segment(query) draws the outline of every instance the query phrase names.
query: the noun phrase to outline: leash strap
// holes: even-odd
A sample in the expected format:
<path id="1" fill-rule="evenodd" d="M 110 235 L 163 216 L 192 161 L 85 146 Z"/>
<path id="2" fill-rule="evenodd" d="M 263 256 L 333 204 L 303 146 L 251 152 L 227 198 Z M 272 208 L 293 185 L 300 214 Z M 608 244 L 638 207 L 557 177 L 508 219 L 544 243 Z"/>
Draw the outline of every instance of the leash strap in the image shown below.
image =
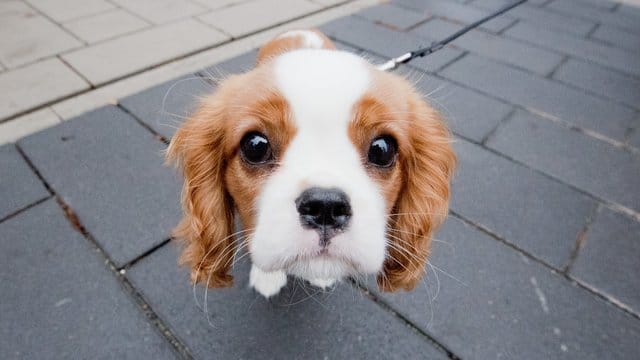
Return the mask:
<path id="1" fill-rule="evenodd" d="M 425 57 L 441 49 L 446 45 L 473 29 L 494 18 L 499 16 L 512 9 L 526 2 L 528 0 L 518 0 L 501 8 L 495 12 L 487 16 L 476 21 L 442 40 L 434 42 L 428 47 L 409 52 L 392 59 L 378 66 L 378 69 L 385 71 L 392 70 L 398 67 L 398 65 L 406 63 L 418 57 Z"/>

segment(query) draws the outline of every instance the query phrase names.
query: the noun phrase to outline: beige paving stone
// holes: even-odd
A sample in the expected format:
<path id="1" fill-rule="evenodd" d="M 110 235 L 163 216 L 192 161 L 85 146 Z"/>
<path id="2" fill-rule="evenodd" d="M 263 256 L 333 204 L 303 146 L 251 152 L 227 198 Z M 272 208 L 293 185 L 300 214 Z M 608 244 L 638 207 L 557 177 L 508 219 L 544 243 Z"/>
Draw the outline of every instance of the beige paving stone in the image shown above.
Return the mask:
<path id="1" fill-rule="evenodd" d="M 15 142 L 21 138 L 61 123 L 61 121 L 57 115 L 49 108 L 46 108 L 27 114 L 12 120 L 0 123 L 0 145 L 12 142 Z"/>
<path id="2" fill-rule="evenodd" d="M 0 61 L 9 68 L 16 67 L 81 46 L 82 43 L 50 21 L 22 2 L 14 1 L 2 1 L 0 5 Z"/>
<path id="3" fill-rule="evenodd" d="M 115 8 L 115 6 L 107 1 L 103 0 L 27 0 L 28 3 L 42 12 L 52 19 L 57 22 L 63 22 L 78 18 L 103 12 Z"/>
<path id="4" fill-rule="evenodd" d="M 89 86 L 83 79 L 70 69 L 57 58 L 54 58 L 2 73 L 0 77 L 0 119 L 3 119 L 46 103 L 51 102 L 88 88 Z"/>
<path id="5" fill-rule="evenodd" d="M 116 79 L 207 47 L 226 41 L 229 37 L 192 19 L 164 25 L 104 42 L 63 55 L 64 60 L 87 78 L 92 84 L 97 85 Z"/>
<path id="6" fill-rule="evenodd" d="M 233 57 L 260 46 L 273 37 L 288 30 L 315 27 L 335 19 L 361 10 L 379 3 L 384 0 L 356 0 L 276 27 L 199 53 L 158 67 L 68 99 L 52 105 L 52 108 L 64 121 L 101 106 L 117 103 L 117 99 L 128 96 L 158 84 L 202 69 Z"/>
<path id="7" fill-rule="evenodd" d="M 78 37 L 89 43 L 93 43 L 111 38 L 138 30 L 142 29 L 149 26 L 145 21 L 121 9 L 117 9 L 96 15 L 82 18 L 65 23 L 63 26 Z"/>
<path id="8" fill-rule="evenodd" d="M 199 17 L 200 20 L 235 37 L 244 35 L 272 26 L 277 25 L 286 21 L 320 9 L 320 5 L 304 0 L 264 0 L 262 1 L 252 1 L 224 8 Z"/>
<path id="9" fill-rule="evenodd" d="M 111 0 L 120 6 L 155 24 L 161 24 L 180 19 L 189 17 L 206 12 L 207 8 L 189 0 Z"/>
<path id="10" fill-rule="evenodd" d="M 257 1 L 255 0 L 192 0 L 197 3 L 202 5 L 212 10 L 214 9 L 218 9 L 230 6 L 231 5 L 237 4 L 250 1 Z"/>
<path id="11" fill-rule="evenodd" d="M 331 6 L 342 3 L 346 2 L 348 0 L 309 0 L 311 1 L 318 4 L 327 6 Z"/>

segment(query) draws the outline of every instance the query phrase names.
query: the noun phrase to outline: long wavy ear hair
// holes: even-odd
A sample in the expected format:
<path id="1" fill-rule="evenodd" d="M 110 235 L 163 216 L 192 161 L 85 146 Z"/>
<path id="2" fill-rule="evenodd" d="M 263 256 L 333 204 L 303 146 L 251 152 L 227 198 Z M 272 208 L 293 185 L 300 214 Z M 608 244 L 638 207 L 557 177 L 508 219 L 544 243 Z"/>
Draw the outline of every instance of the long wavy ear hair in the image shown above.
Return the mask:
<path id="1" fill-rule="evenodd" d="M 404 172 L 404 183 L 392 211 L 392 215 L 388 224 L 392 246 L 388 246 L 388 256 L 382 272 L 377 278 L 380 289 L 384 291 L 394 291 L 399 289 L 412 290 L 424 274 L 424 268 L 429 252 L 432 234 L 442 223 L 447 216 L 450 191 L 450 183 L 456 163 L 456 157 L 451 146 L 451 136 L 439 113 L 415 95 L 409 100 L 410 126 L 409 143 L 400 145 L 402 171 Z"/>
<path id="2" fill-rule="evenodd" d="M 225 117 L 223 101 L 219 96 L 214 95 L 202 101 L 196 113 L 184 122 L 173 137 L 167 151 L 167 162 L 176 164 L 182 171 L 184 176 L 182 195 L 183 218 L 174 231 L 174 237 L 184 242 L 184 248 L 180 260 L 181 264 L 189 266 L 191 270 L 191 278 L 194 283 L 201 282 L 210 287 L 226 287 L 231 285 L 233 278 L 230 273 L 236 248 L 233 235 L 234 225 L 234 217 L 233 202 L 226 189 L 224 177 L 226 165 L 225 146 Z"/>

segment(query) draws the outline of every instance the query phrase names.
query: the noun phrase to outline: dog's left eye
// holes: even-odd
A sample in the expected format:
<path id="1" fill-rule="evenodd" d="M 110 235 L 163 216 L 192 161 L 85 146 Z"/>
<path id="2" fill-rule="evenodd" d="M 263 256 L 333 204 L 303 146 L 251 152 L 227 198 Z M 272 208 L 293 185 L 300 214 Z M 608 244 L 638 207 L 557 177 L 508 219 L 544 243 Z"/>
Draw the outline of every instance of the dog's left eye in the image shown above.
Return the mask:
<path id="1" fill-rule="evenodd" d="M 262 164 L 272 160 L 272 153 L 269 141 L 266 136 L 258 132 L 251 132 L 243 137 L 240 144 L 242 156 L 245 161 L 251 164 Z"/>
<path id="2" fill-rule="evenodd" d="M 394 138 L 387 135 L 386 135 L 375 138 L 370 145 L 367 156 L 368 162 L 379 167 L 388 167 L 392 166 L 395 162 L 397 153 L 397 144 Z"/>

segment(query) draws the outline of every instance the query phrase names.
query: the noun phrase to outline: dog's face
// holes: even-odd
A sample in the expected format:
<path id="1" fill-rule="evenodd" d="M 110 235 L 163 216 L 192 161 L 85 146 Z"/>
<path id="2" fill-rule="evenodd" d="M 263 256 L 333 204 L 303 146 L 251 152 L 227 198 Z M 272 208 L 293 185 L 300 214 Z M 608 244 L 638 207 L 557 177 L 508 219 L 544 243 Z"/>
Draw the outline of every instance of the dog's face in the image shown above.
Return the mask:
<path id="1" fill-rule="evenodd" d="M 437 112 L 427 105 L 404 79 L 378 70 L 364 60 L 349 53 L 325 49 L 302 49 L 260 58 L 256 68 L 244 74 L 233 76 L 224 81 L 215 93 L 202 102 L 197 112 L 182 125 L 171 142 L 168 155 L 181 164 L 185 177 L 183 200 L 185 215 L 175 234 L 187 242 L 183 259 L 191 268 L 194 281 L 202 281 L 214 288 L 231 284 L 230 268 L 238 244 L 246 245 L 254 265 L 265 271 L 281 270 L 308 279 L 332 279 L 361 274 L 378 274 L 378 282 L 383 290 L 411 289 L 421 277 L 429 248 L 431 234 L 446 216 L 451 175 L 455 161 L 448 132 Z M 234 235 L 234 217 L 237 212 L 243 225 L 243 231 Z"/>

